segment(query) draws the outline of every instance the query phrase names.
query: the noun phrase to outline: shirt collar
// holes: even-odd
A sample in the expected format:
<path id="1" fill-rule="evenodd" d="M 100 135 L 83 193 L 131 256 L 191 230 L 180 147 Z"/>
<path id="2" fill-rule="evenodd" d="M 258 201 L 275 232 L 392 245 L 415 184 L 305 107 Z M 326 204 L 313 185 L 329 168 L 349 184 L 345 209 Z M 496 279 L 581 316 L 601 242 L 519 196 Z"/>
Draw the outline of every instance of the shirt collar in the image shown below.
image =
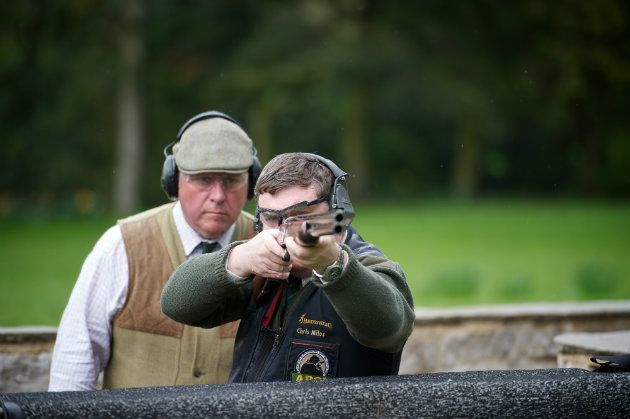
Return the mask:
<path id="1" fill-rule="evenodd" d="M 181 204 L 178 200 L 173 209 L 173 214 L 175 225 L 181 240 L 183 248 L 188 259 L 202 241 L 208 241 L 201 236 L 189 225 L 184 216 Z M 216 240 L 222 248 L 229 244 L 231 240 L 235 227 L 235 222 L 226 231 L 225 233 Z"/>

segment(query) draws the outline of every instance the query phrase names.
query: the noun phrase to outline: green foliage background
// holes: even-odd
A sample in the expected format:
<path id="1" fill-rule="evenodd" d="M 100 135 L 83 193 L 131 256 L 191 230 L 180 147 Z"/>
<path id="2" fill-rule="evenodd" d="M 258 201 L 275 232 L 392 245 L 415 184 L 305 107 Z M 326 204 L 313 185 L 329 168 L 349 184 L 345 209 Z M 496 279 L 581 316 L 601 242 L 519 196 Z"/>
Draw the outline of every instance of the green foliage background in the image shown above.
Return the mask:
<path id="1" fill-rule="evenodd" d="M 224 111 L 241 122 L 255 142 L 263 164 L 278 152 L 312 151 L 330 157 L 351 174 L 349 188 L 360 214 L 354 222 L 365 238 L 377 244 L 406 270 L 418 306 L 628 298 L 630 144 L 628 140 L 630 3 L 622 0 L 408 1 L 340 0 L 253 1 L 249 0 L 66 0 L 52 1 L 24 0 L 0 3 L 0 148 L 4 160 L 0 168 L 0 324 L 56 324 L 88 251 L 116 217 L 116 179 L 120 177 L 117 139 L 119 135 L 121 82 L 132 72 L 139 92 L 142 157 L 135 162 L 141 180 L 133 208 L 126 208 L 122 216 L 166 202 L 159 183 L 165 149 L 187 119 L 210 108 Z M 131 70 L 122 65 L 121 54 L 133 30 L 139 33 L 139 66 Z M 139 13 L 127 15 L 130 3 Z"/>
<path id="2" fill-rule="evenodd" d="M 141 35 L 140 63 L 135 73 L 141 98 L 144 159 L 136 164 L 141 173 L 138 210 L 164 202 L 158 182 L 163 160 L 162 151 L 187 119 L 205 110 L 219 109 L 237 118 L 254 138 L 263 164 L 277 153 L 296 150 L 323 153 L 353 175 L 354 199 L 421 199 L 439 194 L 464 198 L 505 195 L 628 199 L 630 143 L 628 139 L 630 3 L 620 0 L 521 0 L 506 2 L 475 0 L 445 3 L 439 0 L 386 2 L 370 0 L 227 1 L 168 0 L 50 1 L 27 0 L 0 4 L 0 122 L 3 163 L 0 167 L 0 214 L 10 215 L 34 208 L 90 212 L 112 208 L 118 131 L 120 83 L 127 71 L 121 64 L 121 47 L 132 27 Z M 137 5 L 140 11 L 132 20 L 124 17 L 127 4 Z"/>

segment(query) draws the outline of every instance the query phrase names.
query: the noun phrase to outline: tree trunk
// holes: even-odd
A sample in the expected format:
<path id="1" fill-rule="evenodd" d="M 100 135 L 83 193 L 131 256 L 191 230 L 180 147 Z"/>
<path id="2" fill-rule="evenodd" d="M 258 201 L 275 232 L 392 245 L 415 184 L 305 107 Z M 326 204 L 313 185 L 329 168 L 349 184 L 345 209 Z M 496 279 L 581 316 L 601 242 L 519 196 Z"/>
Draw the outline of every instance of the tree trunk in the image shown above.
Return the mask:
<path id="1" fill-rule="evenodd" d="M 117 97 L 117 122 L 118 128 L 116 158 L 114 176 L 113 205 L 115 212 L 129 212 L 138 208 L 141 202 L 140 181 L 143 166 L 144 142 L 142 125 L 143 115 L 143 108 L 138 80 L 141 65 L 144 55 L 144 48 L 142 32 L 142 23 L 144 12 L 144 5 L 143 0 L 128 0 L 121 3 L 121 24 L 119 38 L 121 64 L 119 74 Z"/>
<path id="2" fill-rule="evenodd" d="M 340 168 L 350 173 L 348 181 L 348 188 L 351 198 L 366 198 L 368 194 L 368 186 L 370 183 L 369 174 L 367 167 L 369 164 L 369 156 L 367 143 L 368 103 L 368 98 L 367 89 L 363 80 L 355 80 L 352 84 L 347 100 L 347 106 L 344 120 L 342 124 L 341 144 L 342 160 L 339 164 Z"/>
<path id="3" fill-rule="evenodd" d="M 263 166 L 272 158 L 275 156 L 271 139 L 271 121 L 273 112 L 269 103 L 264 100 L 265 93 L 261 93 L 261 99 L 253 105 L 248 117 L 249 125 L 247 131 L 255 146 L 258 152 L 258 158 Z"/>
<path id="4" fill-rule="evenodd" d="M 471 199 L 477 191 L 479 174 L 479 156 L 480 140 L 477 125 L 477 120 L 474 113 L 468 113 L 461 118 L 459 126 L 459 138 L 455 146 L 453 162 L 452 183 L 453 193 L 456 198 L 465 199 Z"/>

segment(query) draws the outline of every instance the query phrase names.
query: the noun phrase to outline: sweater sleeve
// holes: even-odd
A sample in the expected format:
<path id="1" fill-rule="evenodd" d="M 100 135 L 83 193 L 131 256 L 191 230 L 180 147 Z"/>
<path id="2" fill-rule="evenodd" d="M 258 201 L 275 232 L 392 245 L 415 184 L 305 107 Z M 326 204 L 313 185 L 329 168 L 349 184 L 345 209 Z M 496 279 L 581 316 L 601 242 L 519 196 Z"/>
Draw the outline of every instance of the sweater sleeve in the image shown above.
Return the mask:
<path id="1" fill-rule="evenodd" d="M 176 321 L 186 324 L 206 328 L 210 328 L 239 319 L 244 311 L 252 294 L 252 286 L 251 277 L 243 281 L 235 281 L 229 277 L 225 267 L 228 254 L 232 248 L 241 242 L 235 242 L 216 252 L 203 255 L 187 260 L 174 271 L 162 292 L 161 299 L 161 307 L 164 314 Z"/>
<path id="2" fill-rule="evenodd" d="M 338 314 L 346 325 L 350 334 L 362 345 L 387 352 L 394 353 L 401 349 L 412 331 L 415 317 L 413 298 L 404 274 L 399 264 L 378 256 L 364 256 L 357 258 L 349 247 L 344 245 L 349 258 L 342 274 L 335 280 L 325 284 L 313 277 L 312 282 L 323 290 Z"/>

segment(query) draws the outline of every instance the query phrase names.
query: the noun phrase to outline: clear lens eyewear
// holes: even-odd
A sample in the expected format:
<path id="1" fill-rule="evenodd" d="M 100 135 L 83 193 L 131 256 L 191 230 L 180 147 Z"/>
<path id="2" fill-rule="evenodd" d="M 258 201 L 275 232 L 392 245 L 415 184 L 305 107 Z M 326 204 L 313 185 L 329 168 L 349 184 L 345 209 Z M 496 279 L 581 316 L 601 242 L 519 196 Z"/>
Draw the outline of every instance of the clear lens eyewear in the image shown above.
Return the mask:
<path id="1" fill-rule="evenodd" d="M 216 184 L 220 183 L 224 191 L 231 191 L 239 189 L 247 183 L 248 179 L 248 175 L 246 171 L 245 173 L 233 174 L 227 174 L 205 173 L 193 175 L 186 175 L 185 177 L 188 182 L 198 189 L 206 191 L 213 189 Z"/>
<path id="2" fill-rule="evenodd" d="M 303 201 L 280 210 L 269 209 L 265 208 L 258 208 L 257 211 L 261 222 L 269 227 L 278 227 L 282 224 L 283 220 L 289 217 L 304 214 L 304 211 L 296 211 L 296 209 L 308 207 L 326 201 L 326 198 L 319 198 L 312 201 Z"/>

